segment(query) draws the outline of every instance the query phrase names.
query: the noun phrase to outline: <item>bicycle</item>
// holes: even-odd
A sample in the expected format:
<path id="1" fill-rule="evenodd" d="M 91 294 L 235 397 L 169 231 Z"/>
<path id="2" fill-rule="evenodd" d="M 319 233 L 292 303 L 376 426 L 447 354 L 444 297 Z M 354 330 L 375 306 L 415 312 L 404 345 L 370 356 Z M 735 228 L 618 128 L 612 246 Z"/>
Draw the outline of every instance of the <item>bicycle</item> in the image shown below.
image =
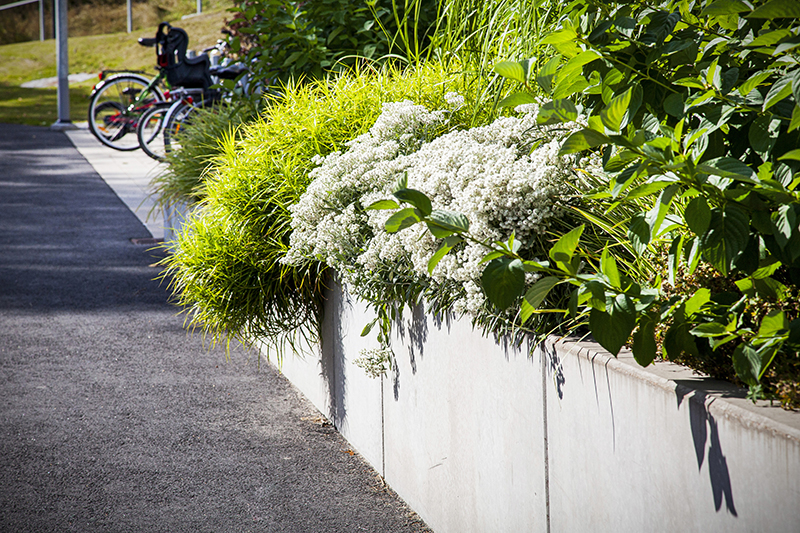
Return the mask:
<path id="1" fill-rule="evenodd" d="M 135 136 L 125 136 L 129 133 L 134 132 L 140 115 L 155 103 L 166 101 L 161 86 L 166 84 L 167 72 L 164 68 L 168 62 L 163 50 L 166 39 L 165 28 L 172 28 L 166 21 L 159 24 L 155 38 L 139 38 L 138 43 L 143 46 L 156 48 L 158 63 L 158 75 L 150 79 L 139 73 L 128 71 L 103 71 L 100 75 L 100 82 L 94 86 L 91 93 L 88 114 L 89 129 L 102 144 L 121 151 L 129 151 L 140 147 Z"/>
<path id="2" fill-rule="evenodd" d="M 205 49 L 201 55 L 194 58 L 185 57 L 188 44 L 188 34 L 179 28 L 171 28 L 168 34 L 165 50 L 170 63 L 165 67 L 171 73 L 174 80 L 189 81 L 192 88 L 183 87 L 170 93 L 170 97 L 174 103 L 156 103 L 142 115 L 137 126 L 137 137 L 140 146 L 147 155 L 156 160 L 164 160 L 166 153 L 177 148 L 175 136 L 189 121 L 197 108 L 216 104 L 222 97 L 222 92 L 215 86 L 219 79 L 242 81 L 248 69 L 242 64 L 238 63 L 231 65 L 212 65 L 208 52 L 215 50 L 224 55 L 228 44 L 223 38 L 217 41 L 216 45 Z"/>
<path id="3" fill-rule="evenodd" d="M 191 122 L 191 118 L 198 109 L 214 106 L 223 101 L 224 95 L 223 91 L 215 87 L 207 91 L 184 89 L 170 93 L 174 98 L 173 102 L 158 103 L 142 115 L 137 128 L 137 135 L 140 145 L 144 152 L 152 158 L 158 160 L 165 160 L 166 154 L 179 148 L 178 140 L 176 136 L 181 130 Z M 236 80 L 238 87 L 245 86 L 247 67 L 240 63 L 231 65 L 210 67 L 209 74 L 214 78 L 229 80 Z"/>
<path id="4" fill-rule="evenodd" d="M 117 150 L 128 151 L 141 147 L 135 130 L 143 114 L 157 104 L 165 101 L 169 97 L 159 86 L 195 88 L 208 90 L 212 82 L 207 72 L 211 62 L 206 54 L 192 59 L 185 56 L 189 37 L 183 29 L 172 27 L 168 22 L 161 22 L 154 38 L 141 38 L 137 41 L 143 46 L 156 47 L 158 75 L 152 79 L 130 72 L 114 75 L 103 80 L 93 88 L 88 114 L 89 128 L 102 143 Z"/>

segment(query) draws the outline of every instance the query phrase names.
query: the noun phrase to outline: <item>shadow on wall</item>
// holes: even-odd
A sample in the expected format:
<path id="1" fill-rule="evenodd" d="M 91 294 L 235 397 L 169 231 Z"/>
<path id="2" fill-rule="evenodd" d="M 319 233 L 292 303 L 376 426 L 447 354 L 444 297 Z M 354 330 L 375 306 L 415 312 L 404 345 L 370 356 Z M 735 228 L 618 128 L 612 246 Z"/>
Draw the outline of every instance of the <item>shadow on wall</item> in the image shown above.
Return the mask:
<path id="1" fill-rule="evenodd" d="M 559 399 L 563 399 L 564 387 L 566 381 L 561 361 L 554 342 L 543 341 L 538 345 L 541 356 L 546 360 L 544 361 L 548 376 L 552 376 L 553 384 Z M 530 353 L 534 353 L 532 349 Z"/>
<path id="2" fill-rule="evenodd" d="M 720 512 L 724 500 L 727 511 L 734 516 L 738 516 L 734 502 L 730 476 L 725 456 L 722 452 L 717 423 L 714 417 L 707 410 L 707 395 L 699 391 L 693 391 L 676 379 L 677 385 L 676 389 L 677 405 L 679 409 L 684 399 L 688 395 L 688 403 L 692 436 L 699 470 L 701 470 L 706 457 L 708 461 L 708 469 L 716 511 Z M 706 443 L 710 441 L 708 450 L 706 455 Z"/>
<path id="3" fill-rule="evenodd" d="M 406 323 L 401 309 L 393 323 L 394 330 L 408 348 L 409 361 L 413 376 L 417 373 L 417 357 L 422 359 L 424 355 L 424 347 L 428 339 L 428 318 L 424 303 L 420 303 L 411 310 L 410 320 Z M 393 393 L 395 401 L 399 401 L 400 383 L 400 374 L 399 365 L 394 365 L 392 376 Z M 441 330 L 443 323 L 437 315 L 432 315 L 435 327 Z M 447 317 L 448 329 L 451 317 Z"/>
<path id="4" fill-rule="evenodd" d="M 333 290 L 328 292 L 328 303 L 325 307 L 324 313 L 331 318 L 324 321 L 321 349 L 321 376 L 328 385 L 328 418 L 333 421 L 334 427 L 341 428 L 347 413 L 344 401 L 345 395 L 346 375 L 342 366 L 344 362 L 337 354 L 345 353 L 345 347 L 343 341 L 347 333 L 343 330 L 341 317 L 345 315 L 345 309 L 351 311 L 353 306 L 349 295 L 344 291 Z M 336 279 L 330 279 L 327 284 L 331 288 L 340 282 Z"/>

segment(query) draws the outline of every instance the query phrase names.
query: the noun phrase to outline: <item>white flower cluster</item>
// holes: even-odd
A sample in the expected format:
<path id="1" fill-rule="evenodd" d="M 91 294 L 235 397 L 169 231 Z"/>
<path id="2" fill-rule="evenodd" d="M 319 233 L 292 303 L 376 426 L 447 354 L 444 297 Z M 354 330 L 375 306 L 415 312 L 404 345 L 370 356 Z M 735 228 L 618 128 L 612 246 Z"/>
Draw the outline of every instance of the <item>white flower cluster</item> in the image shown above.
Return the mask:
<path id="1" fill-rule="evenodd" d="M 297 263 L 308 257 L 320 259 L 338 271 L 346 283 L 353 284 L 368 273 L 405 263 L 421 276 L 428 276 L 427 265 L 439 244 L 421 223 L 392 235 L 385 232 L 384 224 L 394 211 L 363 211 L 365 207 L 378 200 L 392 198 L 391 189 L 399 176 L 406 173 L 409 187 L 420 190 L 430 198 L 434 208 L 462 213 L 470 220 L 470 235 L 485 241 L 505 240 L 513 231 L 522 243 L 544 232 L 549 219 L 556 215 L 553 199 L 567 191 L 566 182 L 573 173 L 568 160 L 558 155 L 563 129 L 558 134 L 553 128 L 536 126 L 536 107 L 520 117 L 503 117 L 487 126 L 447 133 L 412 150 L 407 149 L 425 138 L 421 133 L 445 121 L 445 115 L 408 102 L 385 105 L 383 113 L 370 132 L 349 143 L 346 152 L 328 155 L 312 173 L 313 183 L 293 208 L 291 248 L 284 262 Z M 466 299 L 459 301 L 455 310 L 476 313 L 484 303 L 479 281 L 483 266 L 480 262 L 487 250 L 478 244 L 465 243 L 441 260 L 431 276 L 438 282 L 450 280 L 460 283 L 466 291 Z M 455 96 L 447 95 L 454 105 L 460 104 Z"/>

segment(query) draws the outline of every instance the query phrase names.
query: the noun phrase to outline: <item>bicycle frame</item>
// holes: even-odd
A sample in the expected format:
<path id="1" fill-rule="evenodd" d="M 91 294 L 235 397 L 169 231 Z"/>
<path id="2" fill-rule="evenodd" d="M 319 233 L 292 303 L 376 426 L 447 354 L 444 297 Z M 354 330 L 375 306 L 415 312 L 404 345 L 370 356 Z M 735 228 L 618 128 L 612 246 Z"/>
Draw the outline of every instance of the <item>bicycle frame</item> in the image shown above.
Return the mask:
<path id="1" fill-rule="evenodd" d="M 146 83 L 146 87 L 136 95 L 131 103 L 125 111 L 126 114 L 137 108 L 141 102 L 147 98 L 152 92 L 153 88 L 159 85 L 163 81 L 169 90 L 169 85 L 166 81 L 166 73 L 162 68 L 156 77 L 151 79 L 139 74 L 127 71 L 103 71 L 101 74 L 101 81 L 93 87 L 89 97 L 90 99 L 108 83 L 114 80 L 115 76 L 106 77 L 106 74 L 110 72 L 122 74 L 140 79 L 142 82 Z"/>

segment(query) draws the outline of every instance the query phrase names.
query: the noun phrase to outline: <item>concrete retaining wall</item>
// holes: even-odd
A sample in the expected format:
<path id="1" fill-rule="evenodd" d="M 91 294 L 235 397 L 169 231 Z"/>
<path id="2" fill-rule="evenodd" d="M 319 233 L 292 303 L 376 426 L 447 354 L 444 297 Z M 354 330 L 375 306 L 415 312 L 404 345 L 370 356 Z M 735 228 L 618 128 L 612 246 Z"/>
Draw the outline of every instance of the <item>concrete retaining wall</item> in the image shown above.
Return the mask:
<path id="1" fill-rule="evenodd" d="M 603 531 L 800 531 L 800 414 L 743 400 L 743 392 L 725 383 L 702 379 L 676 365 L 661 363 L 642 370 L 629 356 L 611 357 L 592 343 L 553 342 L 532 351 L 503 346 L 473 331 L 468 321 L 437 322 L 420 308 L 405 318 L 393 342 L 399 367 L 383 379 L 372 379 L 352 363 L 362 348 L 376 348 L 374 337 L 360 338 L 362 327 L 374 317 L 363 304 L 336 290 L 328 300 L 320 353 L 284 358 L 282 372 L 330 419 L 350 443 L 383 475 L 389 484 L 436 532 Z"/>

